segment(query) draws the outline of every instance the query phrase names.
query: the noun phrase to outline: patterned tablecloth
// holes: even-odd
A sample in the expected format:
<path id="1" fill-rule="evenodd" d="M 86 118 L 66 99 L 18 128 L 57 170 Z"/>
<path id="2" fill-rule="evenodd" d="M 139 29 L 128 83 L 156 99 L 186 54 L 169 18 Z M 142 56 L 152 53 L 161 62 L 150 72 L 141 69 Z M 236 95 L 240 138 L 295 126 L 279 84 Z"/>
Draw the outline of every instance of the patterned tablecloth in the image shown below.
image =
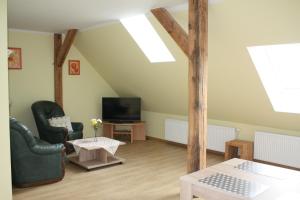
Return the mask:
<path id="1" fill-rule="evenodd" d="M 83 148 L 87 150 L 94 150 L 103 148 L 104 149 L 112 155 L 114 155 L 116 152 L 119 146 L 119 145 L 123 145 L 126 143 L 120 141 L 104 137 L 98 137 L 94 138 L 88 138 L 70 141 L 68 141 L 68 143 L 73 144 L 75 150 L 78 155 L 79 153 L 81 148 Z"/>

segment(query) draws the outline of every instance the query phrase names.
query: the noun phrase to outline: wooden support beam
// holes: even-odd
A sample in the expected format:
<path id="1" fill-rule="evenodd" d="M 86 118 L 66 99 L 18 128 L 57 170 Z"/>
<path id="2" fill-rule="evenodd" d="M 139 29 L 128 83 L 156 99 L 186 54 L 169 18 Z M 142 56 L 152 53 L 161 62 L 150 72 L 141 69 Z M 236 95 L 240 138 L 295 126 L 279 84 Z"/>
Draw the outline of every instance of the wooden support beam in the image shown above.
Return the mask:
<path id="1" fill-rule="evenodd" d="M 189 58 L 189 126 L 188 147 L 188 156 L 187 171 L 190 173 L 206 167 L 207 125 L 207 77 L 208 39 L 208 0 L 189 0 L 189 34 L 187 35 L 186 33 L 166 9 L 162 8 L 152 9 L 153 14 L 178 45 Z"/>
<path id="2" fill-rule="evenodd" d="M 188 162 L 187 169 L 189 173 L 202 169 L 206 167 L 206 154 L 207 132 L 207 76 L 208 72 L 207 68 L 208 48 L 208 0 L 189 0 L 189 127 L 188 150 Z"/>
<path id="3" fill-rule="evenodd" d="M 63 106 L 63 91 L 62 74 L 63 70 L 62 67 L 65 61 L 67 55 L 75 38 L 77 31 L 76 29 L 72 29 L 67 31 L 67 33 L 63 43 L 62 42 L 62 34 L 54 34 L 54 76 L 55 100 L 62 108 Z"/>
<path id="4" fill-rule="evenodd" d="M 165 8 L 158 8 L 156 9 L 152 9 L 151 11 L 156 18 L 169 34 L 174 40 L 177 44 L 187 56 L 189 56 L 188 47 L 188 36 L 186 32 L 176 21 L 171 15 Z"/>
<path id="5" fill-rule="evenodd" d="M 59 50 L 58 54 L 57 55 L 56 61 L 57 67 L 62 67 L 66 57 L 72 45 L 76 35 L 77 31 L 77 29 L 69 29 L 67 33 L 63 43 Z"/>
<path id="6" fill-rule="evenodd" d="M 62 67 L 57 67 L 57 56 L 62 44 L 62 34 L 54 34 L 54 82 L 55 96 L 55 100 L 62 108 L 63 106 L 63 101 L 62 80 Z"/>

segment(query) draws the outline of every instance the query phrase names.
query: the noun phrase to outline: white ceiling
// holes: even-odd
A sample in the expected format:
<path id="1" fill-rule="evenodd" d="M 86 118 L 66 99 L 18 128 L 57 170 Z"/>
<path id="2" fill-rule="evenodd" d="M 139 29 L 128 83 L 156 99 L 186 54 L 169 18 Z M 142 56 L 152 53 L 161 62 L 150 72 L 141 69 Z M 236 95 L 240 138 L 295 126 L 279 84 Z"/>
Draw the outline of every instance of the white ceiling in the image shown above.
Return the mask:
<path id="1" fill-rule="evenodd" d="M 79 29 L 86 29 L 115 21 L 120 19 L 126 17 L 149 12 L 150 9 L 160 7 L 165 7 L 170 9 L 173 11 L 183 10 L 188 8 L 187 4 L 188 0 L 8 0 L 8 25 L 10 29 L 18 29 L 45 32 L 62 32 L 66 30 L 74 28 Z M 224 0 L 209 0 L 209 4 L 216 4 Z"/>
<path id="2" fill-rule="evenodd" d="M 48 32 L 60 32 L 72 28 L 83 29 L 120 19 L 121 18 L 129 16 L 148 12 L 151 8 L 160 7 L 170 7 L 186 3 L 188 0 L 20 0 L 8 0 L 8 28 Z"/>

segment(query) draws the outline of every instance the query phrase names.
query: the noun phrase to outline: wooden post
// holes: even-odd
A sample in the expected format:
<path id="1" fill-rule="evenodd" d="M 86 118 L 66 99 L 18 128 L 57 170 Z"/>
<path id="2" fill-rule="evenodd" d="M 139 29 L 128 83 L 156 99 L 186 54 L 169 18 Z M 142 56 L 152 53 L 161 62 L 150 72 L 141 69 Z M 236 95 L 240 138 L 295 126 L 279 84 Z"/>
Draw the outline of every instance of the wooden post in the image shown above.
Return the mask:
<path id="1" fill-rule="evenodd" d="M 76 29 L 72 29 L 68 31 L 64 41 L 62 45 L 62 35 L 60 34 L 54 34 L 54 72 L 55 96 L 55 100 L 62 108 L 63 106 L 63 93 L 62 72 L 62 67 L 73 42 L 75 38 L 77 31 Z"/>
<path id="2" fill-rule="evenodd" d="M 189 126 L 188 149 L 188 162 L 187 169 L 189 173 L 206 167 L 206 154 L 207 132 L 207 68 L 208 46 L 208 0 L 189 0 Z"/>
<path id="3" fill-rule="evenodd" d="M 62 41 L 62 35 L 60 34 L 54 34 L 54 82 L 55 96 L 55 100 L 62 108 L 63 106 L 63 101 L 62 96 L 63 98 L 62 89 L 62 70 L 61 66 L 60 69 L 57 64 L 57 57 L 60 47 L 61 49 Z"/>
<path id="4" fill-rule="evenodd" d="M 164 8 L 157 8 L 151 10 L 152 13 L 160 23 L 174 40 L 177 44 L 187 56 L 189 56 L 188 47 L 188 36 L 184 29 L 180 26 L 167 10 Z"/>
<path id="5" fill-rule="evenodd" d="M 207 78 L 208 36 L 208 0 L 189 0 L 189 34 L 187 35 L 174 18 L 170 15 L 166 9 L 162 8 L 153 9 L 152 12 L 157 19 L 173 39 L 189 58 L 189 126 L 187 171 L 190 173 L 206 167 L 206 154 L 207 132 Z"/>

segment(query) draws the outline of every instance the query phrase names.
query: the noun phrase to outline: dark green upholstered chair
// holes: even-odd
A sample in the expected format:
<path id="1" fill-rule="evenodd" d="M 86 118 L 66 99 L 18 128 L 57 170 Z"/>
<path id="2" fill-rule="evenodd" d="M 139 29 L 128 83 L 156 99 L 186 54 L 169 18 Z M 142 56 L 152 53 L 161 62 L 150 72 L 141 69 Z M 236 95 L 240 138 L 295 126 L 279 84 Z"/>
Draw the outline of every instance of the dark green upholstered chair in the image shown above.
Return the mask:
<path id="1" fill-rule="evenodd" d="M 48 119 L 55 117 L 60 117 L 65 116 L 65 114 L 63 110 L 57 103 L 49 101 L 39 101 L 34 103 L 33 103 L 31 108 L 33 113 L 34 117 L 36 123 L 40 138 L 52 144 L 62 143 L 66 146 L 67 150 L 67 154 L 68 153 L 72 151 L 72 146 L 68 145 L 66 141 L 78 139 L 82 139 L 83 135 L 83 124 L 79 122 L 72 122 L 72 124 L 73 132 L 68 132 L 67 128 L 59 127 L 54 127 L 50 126 Z"/>
<path id="2" fill-rule="evenodd" d="M 64 163 L 65 151 L 65 147 L 61 144 L 56 144 L 52 145 L 33 136 L 30 130 L 24 125 L 13 118 L 10 118 L 10 132 L 11 154 L 11 159 L 12 181 L 15 186 L 20 187 L 27 187 L 55 182 L 62 180 L 64 176 L 65 170 Z"/>

